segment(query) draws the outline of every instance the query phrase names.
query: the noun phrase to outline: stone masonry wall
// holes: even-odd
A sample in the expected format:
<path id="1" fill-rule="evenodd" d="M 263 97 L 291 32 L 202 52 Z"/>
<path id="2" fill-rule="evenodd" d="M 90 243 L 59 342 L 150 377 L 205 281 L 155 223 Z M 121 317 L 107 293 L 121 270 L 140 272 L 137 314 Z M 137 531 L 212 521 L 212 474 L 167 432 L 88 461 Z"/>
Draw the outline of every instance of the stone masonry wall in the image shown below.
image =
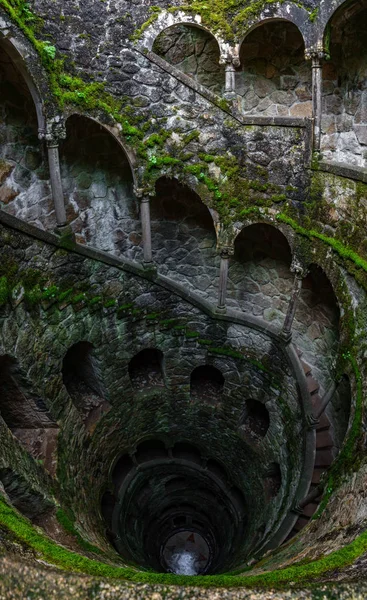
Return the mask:
<path id="1" fill-rule="evenodd" d="M 47 159 L 42 143 L 38 139 L 38 130 L 37 119 L 33 101 L 28 89 L 24 82 L 6 53 L 0 49 L 0 84 L 1 88 L 0 103 L 0 204 L 2 209 L 8 212 L 36 225 L 42 229 L 52 229 L 56 224 L 49 182 Z"/>
<path id="2" fill-rule="evenodd" d="M 236 93 L 242 96 L 240 106 L 244 113 L 279 116 L 311 117 L 312 112 L 311 95 L 311 63 L 305 60 L 304 43 L 301 35 L 295 24 L 282 22 L 266 23 L 258 27 L 248 34 L 242 44 L 240 53 L 241 65 L 241 71 L 236 74 Z"/>
<path id="3" fill-rule="evenodd" d="M 219 94 L 223 92 L 225 75 L 224 70 L 224 66 L 219 64 L 220 56 L 218 44 L 214 38 L 204 30 L 183 25 L 178 25 L 165 30 L 157 37 L 153 46 L 153 51 L 172 65 L 179 69 L 184 73 L 194 78 L 197 82 L 206 87 Z"/>
<path id="4" fill-rule="evenodd" d="M 124 151 L 108 132 L 92 120 L 74 115 L 67 120 L 67 137 L 60 149 L 63 187 L 66 199 L 67 219 L 76 235 L 77 243 L 85 243 L 116 255 L 122 254 L 128 257 L 140 259 L 141 255 L 141 227 L 138 202 L 134 197 L 132 174 Z"/>
<path id="5" fill-rule="evenodd" d="M 367 46 L 366 42 L 367 30 L 367 7 L 361 8 L 344 21 L 342 15 L 334 20 L 331 27 L 330 60 L 324 64 L 323 75 L 323 115 L 322 128 L 323 132 L 322 145 L 322 151 L 324 159 L 363 167 L 367 166 Z"/>
<path id="6" fill-rule="evenodd" d="M 216 248 L 216 235 L 212 217 L 208 209 L 196 194 L 187 187 L 180 184 L 175 180 L 161 178 L 156 184 L 156 195 L 151 202 L 152 238 L 152 244 L 154 259 L 157 263 L 159 272 L 200 292 L 204 297 L 208 297 L 208 289 L 214 290 L 218 286 L 219 268 L 219 258 Z"/>
<path id="7" fill-rule="evenodd" d="M 2 270 L 10 260 L 20 264 L 16 274 L 20 282 L 11 296 L 11 304 L 2 305 L 1 354 L 14 356 L 60 427 L 58 479 L 62 485 L 64 501 L 72 505 L 88 536 L 98 520 L 98 495 L 91 497 L 90 486 L 92 479 L 96 490 L 106 484 L 110 463 L 124 447 L 129 448 L 154 431 L 164 437 L 179 432 L 182 437 L 209 447 L 217 460 L 227 462 L 227 453 L 233 448 L 233 474 L 242 484 L 248 497 L 248 509 L 258 516 L 253 522 L 273 523 L 288 507 L 296 487 L 302 462 L 302 447 L 299 443 L 302 421 L 296 383 L 281 350 L 267 335 L 242 326 L 214 321 L 175 294 L 134 275 L 32 239 L 2 226 L 0 233 L 0 246 L 5 249 Z M 90 428 L 64 387 L 62 376 L 63 358 L 70 347 L 82 340 L 94 345 L 93 353 L 105 390 L 101 403 L 107 401 L 108 405 Z M 129 378 L 128 363 L 139 350 L 148 347 L 160 348 L 164 354 L 165 389 L 136 391 Z M 194 367 L 208 363 L 222 371 L 226 381 L 222 402 L 211 407 L 205 399 L 192 401 L 190 397 L 190 375 Z M 242 427 L 245 402 L 249 396 L 265 403 L 270 414 L 271 423 L 267 436 L 262 440 L 239 437 L 237 428 Z M 261 470 L 274 461 L 281 465 L 283 480 L 280 496 L 266 507 L 257 501 L 261 490 Z M 31 301 L 30 287 L 37 279 L 42 290 L 50 290 L 39 302 Z M 294 414 L 294 426 L 285 432 L 285 410 Z M 243 352 L 243 359 L 227 355 L 224 346 Z M 268 390 L 259 397 L 259 389 Z M 91 303 L 93 297 L 101 299 Z"/>

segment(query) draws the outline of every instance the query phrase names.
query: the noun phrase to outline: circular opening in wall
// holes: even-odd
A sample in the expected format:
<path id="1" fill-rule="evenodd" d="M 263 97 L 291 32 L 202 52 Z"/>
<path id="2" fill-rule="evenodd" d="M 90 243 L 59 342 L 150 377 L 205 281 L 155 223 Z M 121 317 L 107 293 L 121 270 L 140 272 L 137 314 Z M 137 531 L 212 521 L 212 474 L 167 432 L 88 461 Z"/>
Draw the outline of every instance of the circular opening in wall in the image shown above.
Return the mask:
<path id="1" fill-rule="evenodd" d="M 243 494 L 233 483 L 230 475 L 222 464 L 214 459 L 202 457 L 200 449 L 184 441 L 177 442 L 169 452 L 161 440 L 145 440 L 135 447 L 133 459 L 128 454 L 118 459 L 112 471 L 111 490 L 103 496 L 101 508 L 109 538 L 116 549 L 125 559 L 142 566 L 160 571 L 191 575 L 214 573 L 224 570 L 233 564 L 236 550 L 247 529 L 247 505 Z"/>
<path id="2" fill-rule="evenodd" d="M 206 571 L 210 562 L 210 550 L 209 545 L 202 535 L 195 531 L 186 529 L 173 533 L 162 547 L 162 566 L 165 570 L 176 574 L 185 575 L 197 575 Z"/>

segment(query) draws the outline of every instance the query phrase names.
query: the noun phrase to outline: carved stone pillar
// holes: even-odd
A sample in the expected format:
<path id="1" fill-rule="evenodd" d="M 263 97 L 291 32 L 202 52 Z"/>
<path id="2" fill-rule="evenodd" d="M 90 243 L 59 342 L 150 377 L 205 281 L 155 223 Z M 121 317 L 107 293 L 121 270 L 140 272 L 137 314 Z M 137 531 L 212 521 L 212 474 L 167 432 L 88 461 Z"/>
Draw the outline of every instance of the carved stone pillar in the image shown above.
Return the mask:
<path id="1" fill-rule="evenodd" d="M 236 94 L 236 77 L 235 79 L 236 67 L 240 67 L 240 61 L 237 55 L 235 54 L 233 49 L 232 51 L 225 55 L 222 55 L 220 59 L 220 64 L 225 66 L 225 86 L 224 97 L 229 100 L 235 98 Z"/>
<path id="2" fill-rule="evenodd" d="M 233 250 L 230 248 L 223 248 L 220 252 L 221 261 L 220 264 L 219 287 L 218 292 L 218 301 L 217 310 L 224 311 L 226 310 L 226 299 L 228 278 L 229 264 L 229 260 L 231 255 L 233 255 Z"/>
<path id="3" fill-rule="evenodd" d="M 55 211 L 57 227 L 64 227 L 67 223 L 64 197 L 62 185 L 59 155 L 59 145 L 60 141 L 66 138 L 66 131 L 64 125 L 61 121 L 55 120 L 47 124 L 47 128 L 45 132 L 40 132 L 39 137 L 45 140 L 47 145 L 49 167 L 52 195 Z"/>
<path id="4" fill-rule="evenodd" d="M 144 264 L 148 266 L 152 264 L 152 254 L 151 231 L 150 208 L 150 198 L 148 194 L 143 192 L 143 190 L 139 189 L 135 189 L 135 196 L 139 199 L 140 203 L 140 215 L 142 228 L 143 250 L 143 256 Z"/>
<path id="5" fill-rule="evenodd" d="M 293 288 L 289 302 L 287 312 L 281 332 L 281 335 L 286 342 L 290 342 L 292 337 L 292 328 L 298 301 L 302 287 L 302 281 L 305 276 L 303 269 L 298 265 L 291 268 L 295 273 L 294 283 Z"/>
<path id="6" fill-rule="evenodd" d="M 321 145 L 321 135 L 322 113 L 322 72 L 323 62 L 325 58 L 325 53 L 321 50 L 312 50 L 306 53 L 306 58 L 312 60 L 312 99 L 313 129 L 313 150 L 319 153 Z"/>

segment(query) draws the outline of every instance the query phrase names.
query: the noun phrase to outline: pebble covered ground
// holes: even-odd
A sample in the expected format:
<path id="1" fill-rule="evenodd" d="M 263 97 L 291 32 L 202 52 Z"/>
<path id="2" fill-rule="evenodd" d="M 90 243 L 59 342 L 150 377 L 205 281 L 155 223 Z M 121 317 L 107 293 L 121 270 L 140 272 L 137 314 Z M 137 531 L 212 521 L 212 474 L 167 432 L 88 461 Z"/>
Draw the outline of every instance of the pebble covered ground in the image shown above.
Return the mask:
<path id="1" fill-rule="evenodd" d="M 102 580 L 86 576 L 67 573 L 45 565 L 7 555 L 0 558 L 0 600 L 152 600 L 289 600 L 295 599 L 304 600 L 364 600 L 367 596 L 367 582 L 350 584 L 322 585 L 312 590 L 305 590 L 293 589 L 284 591 L 262 590 L 229 589 L 216 589 L 184 588 L 133 584 L 108 580 Z"/>

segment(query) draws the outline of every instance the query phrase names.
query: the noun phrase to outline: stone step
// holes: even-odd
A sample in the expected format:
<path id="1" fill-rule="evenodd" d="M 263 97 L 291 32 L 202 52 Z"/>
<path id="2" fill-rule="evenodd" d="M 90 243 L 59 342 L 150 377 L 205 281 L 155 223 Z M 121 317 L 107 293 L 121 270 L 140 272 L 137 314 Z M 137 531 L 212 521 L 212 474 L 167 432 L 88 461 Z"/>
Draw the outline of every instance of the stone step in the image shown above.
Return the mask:
<path id="1" fill-rule="evenodd" d="M 310 365 L 309 365 L 305 362 L 302 360 L 300 361 L 305 375 L 307 376 L 311 373 L 312 369 Z"/>
<path id="2" fill-rule="evenodd" d="M 312 484 L 319 484 L 322 474 L 326 471 L 326 467 L 315 467 L 313 472 L 312 479 Z"/>
<path id="3" fill-rule="evenodd" d="M 317 381 L 310 375 L 309 374 L 306 378 L 306 380 L 309 392 L 312 395 L 316 394 L 319 390 L 319 385 Z"/>
<path id="4" fill-rule="evenodd" d="M 333 461 L 334 455 L 333 457 L 333 453 L 331 449 L 317 449 L 316 452 L 315 463 L 315 467 L 324 467 L 326 468 L 330 466 Z"/>
<path id="5" fill-rule="evenodd" d="M 297 533 L 298 532 L 306 526 L 309 522 L 309 518 L 302 515 L 303 516 L 300 516 L 295 524 L 294 529 Z"/>
<path id="6" fill-rule="evenodd" d="M 305 517 L 311 518 L 317 510 L 319 503 L 318 501 L 310 503 L 306 506 L 305 506 L 303 511 L 302 516 L 307 516 Z"/>
<path id="7" fill-rule="evenodd" d="M 316 433 L 316 449 L 330 449 L 333 447 L 334 443 L 331 434 L 329 430 L 320 430 L 322 431 L 317 430 Z"/>
<path id="8" fill-rule="evenodd" d="M 324 413 L 320 416 L 319 420 L 319 424 L 317 425 L 316 432 L 327 430 L 330 428 L 330 422 L 326 414 Z"/>

